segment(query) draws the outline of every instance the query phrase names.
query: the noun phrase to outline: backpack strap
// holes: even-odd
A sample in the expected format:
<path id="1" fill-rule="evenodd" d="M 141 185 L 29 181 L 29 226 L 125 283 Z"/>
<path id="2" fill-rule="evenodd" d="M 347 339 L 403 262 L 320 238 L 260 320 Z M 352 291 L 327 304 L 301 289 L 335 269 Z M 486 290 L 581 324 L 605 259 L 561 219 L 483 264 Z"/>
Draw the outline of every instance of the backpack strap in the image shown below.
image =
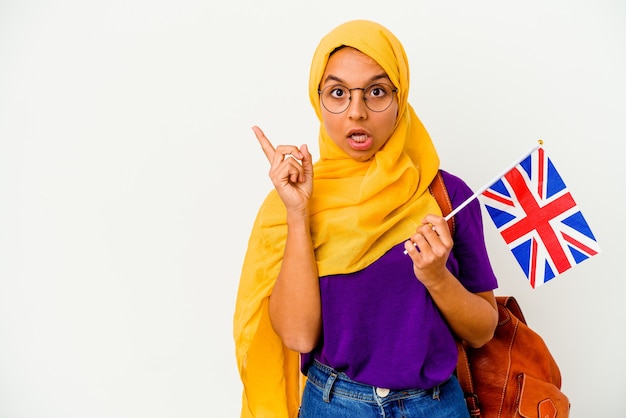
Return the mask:
<path id="1" fill-rule="evenodd" d="M 456 371 L 457 378 L 462 389 L 463 389 L 469 413 L 471 418 L 481 418 L 481 412 L 480 407 L 474 386 L 470 368 L 468 355 L 463 341 L 456 339 L 459 356 Z M 452 204 L 440 171 L 439 171 L 429 186 L 429 190 L 436 200 L 441 210 L 444 217 L 451 213 L 453 209 Z M 453 217 L 447 221 L 452 237 L 454 237 L 455 229 L 455 219 Z"/>
<path id="2" fill-rule="evenodd" d="M 433 195 L 442 211 L 442 214 L 444 217 L 451 213 L 453 209 L 452 204 L 440 171 L 438 171 L 436 176 L 431 183 L 429 187 L 429 190 L 432 196 Z M 455 229 L 455 220 L 453 216 L 452 218 L 448 220 L 448 226 L 450 230 L 452 238 L 454 237 Z"/>

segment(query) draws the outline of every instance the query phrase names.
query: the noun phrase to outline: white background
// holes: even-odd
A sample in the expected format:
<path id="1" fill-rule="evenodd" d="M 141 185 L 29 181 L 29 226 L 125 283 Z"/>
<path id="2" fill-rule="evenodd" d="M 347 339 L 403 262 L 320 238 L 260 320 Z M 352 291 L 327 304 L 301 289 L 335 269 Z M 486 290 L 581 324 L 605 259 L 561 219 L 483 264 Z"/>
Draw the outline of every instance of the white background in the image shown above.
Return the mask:
<path id="1" fill-rule="evenodd" d="M 0 0 L 0 418 L 238 417 L 241 387 L 234 358 L 232 318 L 239 274 L 251 224 L 261 201 L 270 188 L 266 161 L 249 127 L 258 123 L 275 143 L 309 143 L 317 157 L 317 122 L 308 101 L 307 81 L 310 59 L 319 39 L 337 24 L 356 17 L 376 20 L 390 28 L 405 45 L 413 71 L 411 101 L 440 150 L 442 167 L 464 178 L 477 189 L 541 139 L 599 240 L 603 252 L 533 291 L 489 219 L 485 223 L 489 251 L 501 284 L 498 294 L 516 295 L 530 324 L 542 334 L 562 369 L 564 391 L 572 400 L 572 417 L 622 417 L 626 415 L 624 314 L 624 143 L 626 139 L 626 4 L 620 0 L 568 1 L 319 1 L 311 2 L 235 0 L 213 2 L 198 0 L 160 0 L 58 1 Z"/>

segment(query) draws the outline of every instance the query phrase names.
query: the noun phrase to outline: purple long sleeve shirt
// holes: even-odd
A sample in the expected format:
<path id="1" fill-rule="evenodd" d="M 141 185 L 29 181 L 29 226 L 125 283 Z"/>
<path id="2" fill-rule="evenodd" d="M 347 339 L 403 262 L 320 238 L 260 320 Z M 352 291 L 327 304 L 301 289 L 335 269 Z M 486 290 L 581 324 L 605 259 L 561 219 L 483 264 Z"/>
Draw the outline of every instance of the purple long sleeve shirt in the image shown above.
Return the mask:
<path id="1" fill-rule="evenodd" d="M 448 379 L 455 369 L 458 355 L 453 335 L 426 289 L 415 277 L 411 260 L 404 252 L 403 243 L 399 243 L 372 264 L 359 272 L 320 277 L 323 325 L 321 341 L 311 353 L 302 354 L 302 370 L 305 374 L 314 358 L 360 383 L 397 390 L 415 388 L 430 388 Z M 476 293 L 497 288 L 497 281 L 490 264 L 485 246 L 480 203 L 476 199 L 455 216 L 456 226 L 453 249 L 446 265 L 469 291 Z M 454 208 L 474 193 L 459 177 L 442 171 L 444 181 Z"/>

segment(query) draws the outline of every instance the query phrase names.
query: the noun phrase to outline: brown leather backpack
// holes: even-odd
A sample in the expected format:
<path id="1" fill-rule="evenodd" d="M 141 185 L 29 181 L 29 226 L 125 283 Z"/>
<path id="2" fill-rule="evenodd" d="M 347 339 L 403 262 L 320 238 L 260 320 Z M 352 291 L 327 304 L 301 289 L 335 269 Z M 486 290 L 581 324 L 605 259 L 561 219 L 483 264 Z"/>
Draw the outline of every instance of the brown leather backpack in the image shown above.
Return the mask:
<path id="1" fill-rule="evenodd" d="M 560 418 L 569 416 L 570 403 L 567 397 L 561 391 L 561 376 L 559 368 L 542 338 L 527 326 L 524 316 L 516 300 L 510 296 L 497 296 L 499 321 L 492 340 L 482 347 L 474 348 L 459 340 L 457 344 L 459 352 L 456 374 L 465 395 L 471 418 L 513 417 Z M 452 206 L 440 172 L 430 185 L 430 190 L 441 208 L 444 216 L 452 211 Z M 453 236 L 455 227 L 453 218 L 447 221 Z"/>

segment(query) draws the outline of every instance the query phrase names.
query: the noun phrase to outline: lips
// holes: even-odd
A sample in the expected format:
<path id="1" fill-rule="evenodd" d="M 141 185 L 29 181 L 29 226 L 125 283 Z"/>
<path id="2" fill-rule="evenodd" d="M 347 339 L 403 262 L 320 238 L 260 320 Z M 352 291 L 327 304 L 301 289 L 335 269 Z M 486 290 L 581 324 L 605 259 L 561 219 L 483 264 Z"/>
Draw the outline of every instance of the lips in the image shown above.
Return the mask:
<path id="1" fill-rule="evenodd" d="M 373 140 L 372 136 L 366 131 L 361 129 L 353 129 L 348 132 L 347 140 L 350 147 L 356 150 L 365 150 L 370 148 L 372 144 Z"/>

